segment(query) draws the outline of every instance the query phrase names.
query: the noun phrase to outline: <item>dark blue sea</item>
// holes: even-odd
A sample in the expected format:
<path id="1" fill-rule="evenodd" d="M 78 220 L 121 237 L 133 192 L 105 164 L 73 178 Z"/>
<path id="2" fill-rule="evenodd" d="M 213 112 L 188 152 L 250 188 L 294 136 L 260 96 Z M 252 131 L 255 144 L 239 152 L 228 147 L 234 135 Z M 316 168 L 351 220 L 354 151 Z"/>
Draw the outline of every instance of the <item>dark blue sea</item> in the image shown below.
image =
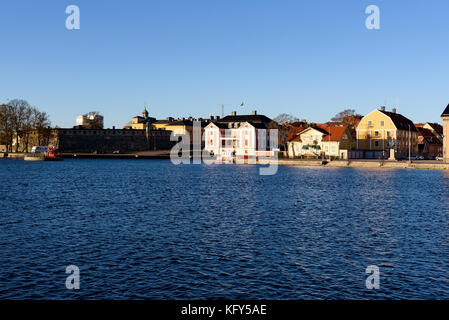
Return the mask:
<path id="1" fill-rule="evenodd" d="M 449 173 L 444 171 L 335 168 L 321 168 L 279 167 L 277 174 L 270 176 L 259 176 L 259 167 L 250 165 L 174 165 L 168 160 L 66 160 L 62 162 L 29 162 L 0 159 L 0 299 L 449 299 Z M 80 271 L 80 290 L 68 290 L 65 286 L 67 265 L 77 265 Z M 370 290 L 365 287 L 365 268 L 375 264 L 380 270 L 380 288 Z"/>

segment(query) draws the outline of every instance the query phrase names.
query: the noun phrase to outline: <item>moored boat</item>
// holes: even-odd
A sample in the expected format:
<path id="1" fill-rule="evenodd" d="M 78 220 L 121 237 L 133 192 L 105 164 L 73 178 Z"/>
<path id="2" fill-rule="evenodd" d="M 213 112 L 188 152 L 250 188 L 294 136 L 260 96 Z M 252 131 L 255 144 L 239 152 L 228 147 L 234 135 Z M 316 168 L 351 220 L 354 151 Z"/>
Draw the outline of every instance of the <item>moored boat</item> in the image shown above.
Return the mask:
<path id="1" fill-rule="evenodd" d="M 27 161 L 62 161 L 63 159 L 60 153 L 56 148 L 52 147 L 48 147 L 45 152 L 34 152 L 26 154 L 25 153 L 24 160 Z"/>
<path id="2" fill-rule="evenodd" d="M 45 161 L 62 161 L 63 159 L 61 156 L 60 152 L 55 148 L 53 147 L 49 147 L 46 152 L 45 155 Z"/>

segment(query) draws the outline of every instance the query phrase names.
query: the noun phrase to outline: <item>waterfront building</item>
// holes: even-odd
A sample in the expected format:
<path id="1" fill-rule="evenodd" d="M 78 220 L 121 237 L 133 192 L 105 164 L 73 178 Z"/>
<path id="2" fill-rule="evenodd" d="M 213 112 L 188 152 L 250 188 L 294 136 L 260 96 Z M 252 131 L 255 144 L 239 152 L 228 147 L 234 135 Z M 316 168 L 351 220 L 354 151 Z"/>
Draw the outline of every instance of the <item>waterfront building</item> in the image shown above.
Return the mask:
<path id="1" fill-rule="evenodd" d="M 443 152 L 443 148 L 442 141 L 440 141 L 439 137 L 433 133 L 437 131 L 432 131 L 428 128 L 434 128 L 438 124 L 432 124 L 435 126 L 427 126 L 428 123 L 424 124 L 414 124 L 418 132 L 418 154 L 423 156 L 427 159 L 431 159 L 438 156 L 441 156 Z"/>
<path id="2" fill-rule="evenodd" d="M 50 128 L 43 130 L 32 130 L 26 134 L 20 133 L 17 139 L 18 143 L 18 150 L 21 152 L 29 152 L 33 146 L 42 145 L 46 146 L 51 145 L 59 149 L 60 152 L 67 153 L 96 153 L 100 154 L 117 152 L 126 153 L 159 150 L 170 150 L 176 142 L 171 140 L 171 130 L 151 129 L 150 124 L 157 119 L 149 117 L 146 109 L 142 112 L 142 116 L 134 117 L 132 123 L 123 129 L 116 129 L 114 125 L 111 129 L 105 129 L 95 126 L 91 126 L 92 123 L 82 125 L 77 120 L 77 125 L 72 128 Z M 13 149 L 15 149 L 16 139 L 13 139 Z"/>
<path id="3" fill-rule="evenodd" d="M 362 118 L 356 129 L 356 149 L 364 152 L 362 158 L 372 158 L 376 159 L 380 158 L 399 159 L 406 159 L 410 156 L 416 156 L 418 152 L 418 132 L 413 122 L 404 116 L 398 113 L 395 108 L 390 111 L 386 111 L 384 107 L 380 107 Z"/>
<path id="4" fill-rule="evenodd" d="M 431 131 L 439 140 L 442 144 L 443 142 L 443 126 L 437 123 L 433 123 L 427 122 L 423 124 L 415 124 L 416 127 L 420 126 Z"/>
<path id="5" fill-rule="evenodd" d="M 76 126 L 77 126 L 88 129 L 103 129 L 104 117 L 98 113 L 96 112 L 90 112 L 90 113 L 83 115 L 81 115 L 77 116 L 76 121 Z"/>
<path id="6" fill-rule="evenodd" d="M 269 127 L 272 122 L 272 120 L 264 115 L 259 115 L 254 110 L 251 115 L 239 115 L 234 111 L 232 114 L 221 119 L 218 119 L 206 125 L 204 132 L 205 146 L 205 150 L 223 159 L 231 159 L 235 157 L 244 158 L 250 158 L 261 156 L 271 156 L 278 145 L 274 146 L 270 146 L 270 134 Z"/>
<path id="7" fill-rule="evenodd" d="M 449 145 L 449 104 L 443 112 L 441 116 L 443 120 L 443 157 L 445 162 L 449 162 L 449 149 L 448 151 Z"/>
<path id="8" fill-rule="evenodd" d="M 312 158 L 329 157 L 339 159 L 348 159 L 349 155 L 348 152 L 352 149 L 353 139 L 349 130 L 348 126 L 337 124 L 330 123 L 326 124 L 319 124 L 310 126 L 301 130 L 301 127 L 293 129 L 289 135 L 288 148 L 288 157 L 293 158 L 301 157 Z"/>
<path id="9" fill-rule="evenodd" d="M 131 122 L 128 122 L 124 128 L 125 129 L 143 130 L 147 130 L 147 127 L 157 120 L 155 119 L 157 118 L 150 117 L 148 112 L 146 108 L 143 109 L 141 116 L 136 116 L 132 118 Z"/>
<path id="10" fill-rule="evenodd" d="M 209 119 L 195 118 L 191 117 L 187 118 L 180 118 L 176 119 L 171 117 L 169 117 L 164 120 L 158 120 L 151 124 L 152 128 L 157 129 L 164 130 L 168 130 L 172 131 L 175 136 L 183 136 L 187 134 L 189 135 L 191 145 L 193 142 L 193 132 L 194 122 L 199 122 L 201 126 L 201 133 L 203 134 L 205 127 L 210 123 L 215 121 L 214 116 Z"/>

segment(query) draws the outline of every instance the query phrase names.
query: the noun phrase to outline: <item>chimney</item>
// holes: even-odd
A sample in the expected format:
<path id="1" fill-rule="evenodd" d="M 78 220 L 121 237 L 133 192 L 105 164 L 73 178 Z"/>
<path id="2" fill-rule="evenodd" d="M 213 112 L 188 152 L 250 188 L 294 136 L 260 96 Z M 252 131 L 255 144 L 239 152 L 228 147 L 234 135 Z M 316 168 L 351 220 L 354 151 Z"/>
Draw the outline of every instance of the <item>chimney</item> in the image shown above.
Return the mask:
<path id="1" fill-rule="evenodd" d="M 396 110 L 398 109 L 394 108 L 392 109 L 392 113 L 396 114 L 395 113 L 398 111 Z"/>
<path id="2" fill-rule="evenodd" d="M 385 106 L 381 106 L 380 109 L 381 111 L 385 111 Z"/>
<path id="3" fill-rule="evenodd" d="M 257 115 L 257 111 L 255 109 L 253 112 L 252 110 L 252 115 Z"/>
<path id="4" fill-rule="evenodd" d="M 236 116 L 236 111 L 232 111 L 232 116 Z"/>
<path id="5" fill-rule="evenodd" d="M 220 116 L 216 116 L 216 120 L 219 120 L 220 118 Z"/>

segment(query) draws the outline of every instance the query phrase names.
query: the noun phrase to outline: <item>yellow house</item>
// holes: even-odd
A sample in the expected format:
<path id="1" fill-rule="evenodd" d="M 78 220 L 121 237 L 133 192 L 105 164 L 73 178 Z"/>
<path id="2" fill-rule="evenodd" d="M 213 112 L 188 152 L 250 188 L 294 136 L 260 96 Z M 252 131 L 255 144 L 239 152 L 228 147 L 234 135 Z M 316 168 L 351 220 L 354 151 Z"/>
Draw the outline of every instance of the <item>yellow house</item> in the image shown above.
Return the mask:
<path id="1" fill-rule="evenodd" d="M 445 110 L 442 114 L 441 116 L 443 120 L 443 158 L 445 162 L 449 162 L 449 113 L 449 105 L 448 105 Z"/>
<path id="2" fill-rule="evenodd" d="M 151 129 L 159 129 L 168 130 L 172 131 L 175 136 L 182 136 L 188 133 L 190 138 L 191 143 L 193 143 L 193 127 L 195 121 L 199 121 L 201 125 L 201 133 L 203 133 L 205 127 L 209 122 L 209 120 L 204 120 L 201 118 L 195 119 L 190 117 L 187 119 L 183 118 L 174 119 L 170 117 L 165 120 L 159 120 L 151 124 Z"/>
<path id="3" fill-rule="evenodd" d="M 377 155 L 373 158 L 407 159 L 410 156 L 415 156 L 418 152 L 418 132 L 412 121 L 402 115 L 397 113 L 395 108 L 390 112 L 385 110 L 385 107 L 381 107 L 379 110 L 375 110 L 362 118 L 356 129 L 356 150 L 363 150 L 372 151 Z"/>
<path id="4" fill-rule="evenodd" d="M 157 120 L 155 118 L 149 117 L 149 114 L 146 108 L 143 111 L 141 116 L 136 116 L 132 118 L 131 122 L 127 123 L 125 127 L 125 129 L 144 130 L 148 129 L 147 128 L 147 123 L 151 123 Z"/>
<path id="5" fill-rule="evenodd" d="M 159 120 L 153 123 L 152 123 L 151 127 L 155 129 L 159 129 L 170 130 L 175 134 L 173 135 L 183 135 L 186 133 L 192 135 L 193 131 L 193 121 L 182 118 L 177 120 L 175 120 L 172 118 L 167 118 L 167 120 Z"/>

